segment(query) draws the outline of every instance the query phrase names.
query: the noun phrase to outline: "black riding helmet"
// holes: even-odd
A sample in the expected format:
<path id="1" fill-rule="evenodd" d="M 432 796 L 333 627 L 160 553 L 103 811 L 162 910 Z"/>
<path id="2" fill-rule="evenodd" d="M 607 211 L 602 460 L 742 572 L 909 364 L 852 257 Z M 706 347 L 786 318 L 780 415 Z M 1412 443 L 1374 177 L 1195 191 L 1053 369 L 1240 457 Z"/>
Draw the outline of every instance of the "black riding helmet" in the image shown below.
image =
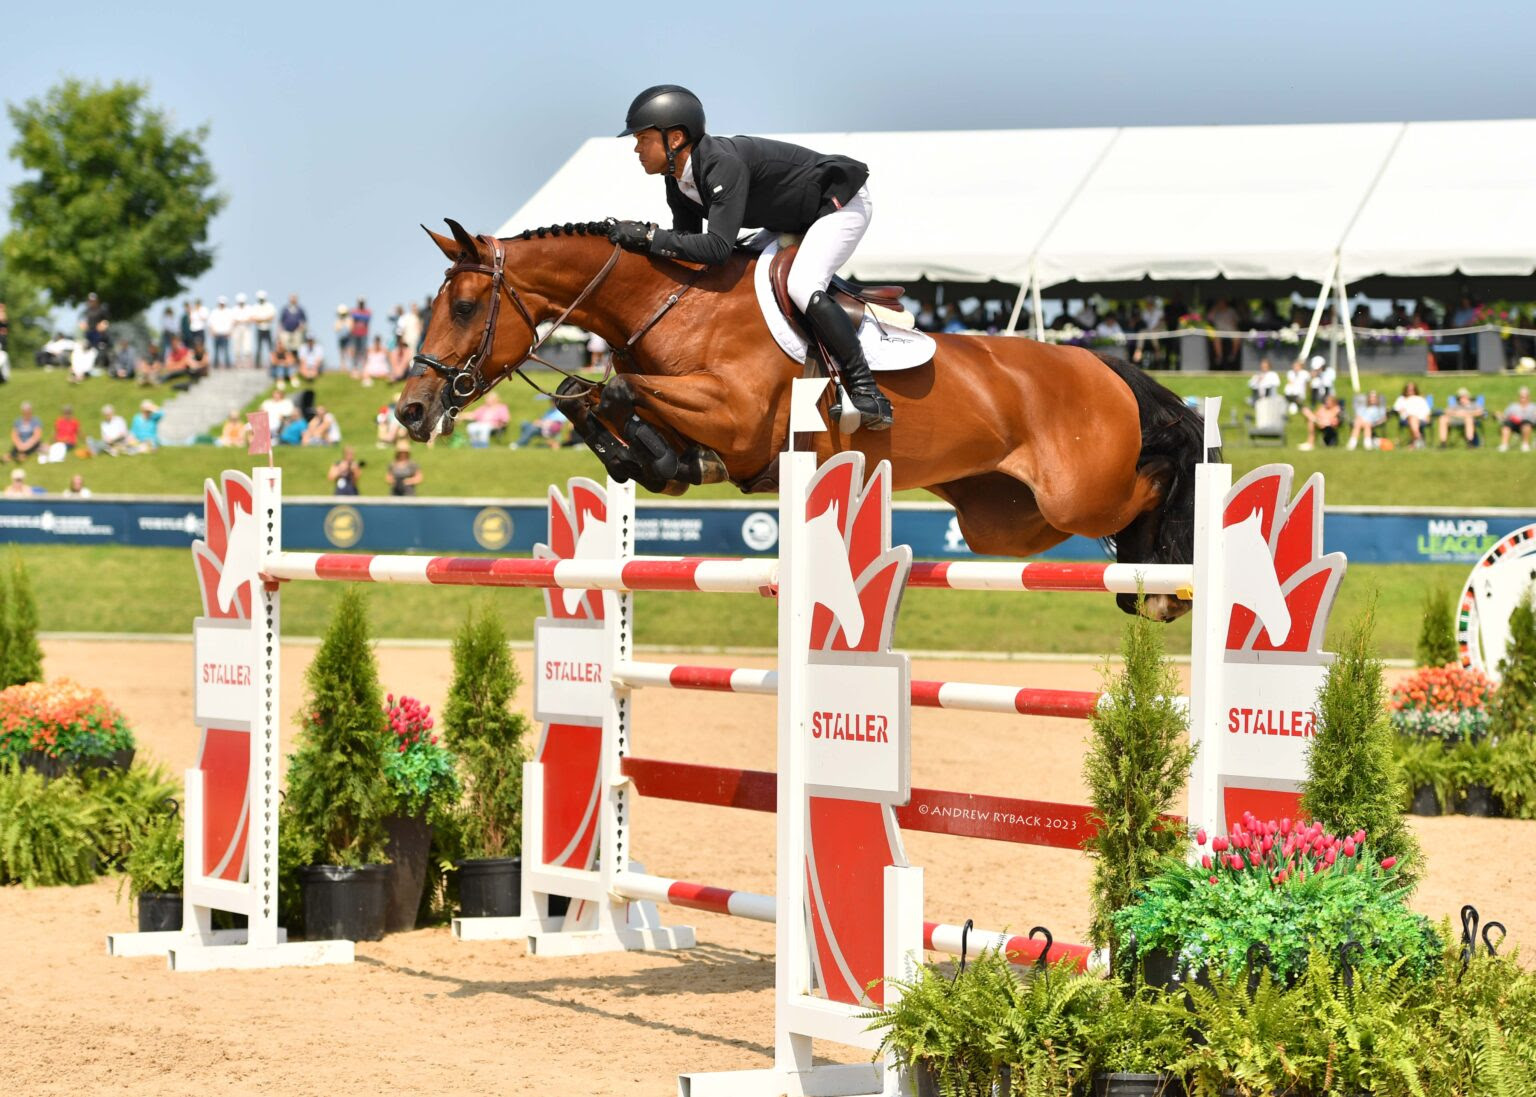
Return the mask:
<path id="1" fill-rule="evenodd" d="M 677 85 L 658 85 L 646 89 L 636 96 L 629 108 L 625 122 L 625 129 L 616 136 L 625 137 L 653 127 L 665 135 L 669 129 L 684 129 L 687 140 L 684 147 L 694 144 L 705 132 L 705 115 L 702 103 L 690 90 Z M 675 153 L 668 145 L 666 152 L 670 172 Z"/>

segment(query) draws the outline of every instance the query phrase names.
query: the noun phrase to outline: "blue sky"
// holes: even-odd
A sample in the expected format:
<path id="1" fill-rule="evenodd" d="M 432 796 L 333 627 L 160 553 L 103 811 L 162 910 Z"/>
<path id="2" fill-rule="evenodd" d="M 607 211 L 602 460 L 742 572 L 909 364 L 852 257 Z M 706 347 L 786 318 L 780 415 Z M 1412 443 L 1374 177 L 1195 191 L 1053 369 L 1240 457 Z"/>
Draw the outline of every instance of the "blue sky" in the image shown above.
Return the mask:
<path id="1" fill-rule="evenodd" d="M 640 3 L 307 3 L 127 5 L 86 0 L 66 8 L 30 3 L 7 10 L 0 99 L 12 103 L 39 94 L 63 76 L 148 81 L 152 99 L 184 127 L 209 124 L 208 153 L 230 204 L 212 226 L 218 261 L 190 290 L 204 297 L 265 289 L 278 301 L 297 291 L 316 322 L 362 293 L 376 311 L 435 291 L 443 262 L 416 225 L 455 216 L 474 231 L 494 230 L 589 136 L 616 133 L 633 93 L 655 82 L 683 82 L 701 95 L 717 132 L 939 129 L 1523 117 L 1536 111 L 1536 65 L 1529 14 L 1517 3 L 1469 3 L 1431 13 L 1428 5 L 1374 2 L 1266 4 L 789 2 L 703 5 Z M 0 203 L 21 172 L 8 157 L 0 162 Z M 572 221 L 626 211 L 570 210 Z M 15 136 L 3 118 L 0 135 L 7 149 Z"/>

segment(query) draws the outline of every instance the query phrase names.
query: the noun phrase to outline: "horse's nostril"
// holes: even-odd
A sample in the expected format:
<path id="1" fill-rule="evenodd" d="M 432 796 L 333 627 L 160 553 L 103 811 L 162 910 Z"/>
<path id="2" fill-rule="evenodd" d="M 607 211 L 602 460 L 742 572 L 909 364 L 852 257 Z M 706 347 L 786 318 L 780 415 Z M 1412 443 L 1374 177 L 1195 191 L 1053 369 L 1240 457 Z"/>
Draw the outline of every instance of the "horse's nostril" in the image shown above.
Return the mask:
<path id="1" fill-rule="evenodd" d="M 410 428 L 418 427 L 424 418 L 424 405 L 419 401 L 401 402 L 396 409 L 396 416 L 402 424 Z"/>

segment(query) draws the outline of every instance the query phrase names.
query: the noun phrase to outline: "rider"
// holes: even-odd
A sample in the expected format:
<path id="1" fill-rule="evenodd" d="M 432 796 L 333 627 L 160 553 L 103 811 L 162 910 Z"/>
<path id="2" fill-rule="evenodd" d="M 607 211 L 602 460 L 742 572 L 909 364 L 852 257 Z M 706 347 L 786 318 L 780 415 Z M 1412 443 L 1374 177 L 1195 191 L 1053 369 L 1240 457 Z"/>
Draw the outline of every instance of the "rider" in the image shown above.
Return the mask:
<path id="1" fill-rule="evenodd" d="M 832 275 L 848 260 L 868 227 L 872 209 L 866 186 L 867 166 L 848 157 L 822 154 L 788 143 L 750 136 L 722 137 L 706 134 L 703 104 L 693 93 L 677 85 L 657 85 L 639 93 L 630 106 L 622 136 L 634 135 L 636 152 L 647 174 L 665 174 L 666 197 L 674 218 L 672 230 L 641 222 L 618 221 L 609 232 L 612 242 L 667 258 L 715 266 L 728 260 L 743 224 L 804 236 L 788 279 L 788 293 L 838 363 L 846 392 L 866 428 L 885 431 L 892 422 L 891 405 L 874 382 L 851 320 L 826 292 Z M 833 406 L 834 422 L 842 409 Z"/>

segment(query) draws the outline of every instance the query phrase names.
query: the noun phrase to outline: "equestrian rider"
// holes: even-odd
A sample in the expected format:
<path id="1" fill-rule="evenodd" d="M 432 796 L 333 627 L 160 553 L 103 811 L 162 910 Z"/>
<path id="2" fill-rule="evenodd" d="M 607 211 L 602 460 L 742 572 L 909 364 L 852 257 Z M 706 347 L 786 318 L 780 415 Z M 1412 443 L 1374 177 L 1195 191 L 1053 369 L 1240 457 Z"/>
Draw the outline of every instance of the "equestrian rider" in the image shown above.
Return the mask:
<path id="1" fill-rule="evenodd" d="M 677 85 L 658 85 L 641 92 L 630 106 L 622 136 L 634 135 L 636 152 L 647 174 L 665 174 L 666 197 L 674 218 L 672 230 L 641 222 L 619 221 L 610 230 L 610 240 L 631 249 L 709 266 L 727 262 L 743 225 L 804 235 L 788 279 L 787 292 L 839 365 L 843 385 L 865 428 L 885 431 L 892 422 L 891 405 L 875 384 L 851 320 L 826 292 L 832 275 L 849 259 L 868 227 L 872 209 L 867 187 L 868 166 L 848 157 L 822 154 L 785 142 L 750 136 L 722 137 L 706 134 L 703 104 L 693 93 Z M 833 406 L 834 424 L 842 409 Z"/>

